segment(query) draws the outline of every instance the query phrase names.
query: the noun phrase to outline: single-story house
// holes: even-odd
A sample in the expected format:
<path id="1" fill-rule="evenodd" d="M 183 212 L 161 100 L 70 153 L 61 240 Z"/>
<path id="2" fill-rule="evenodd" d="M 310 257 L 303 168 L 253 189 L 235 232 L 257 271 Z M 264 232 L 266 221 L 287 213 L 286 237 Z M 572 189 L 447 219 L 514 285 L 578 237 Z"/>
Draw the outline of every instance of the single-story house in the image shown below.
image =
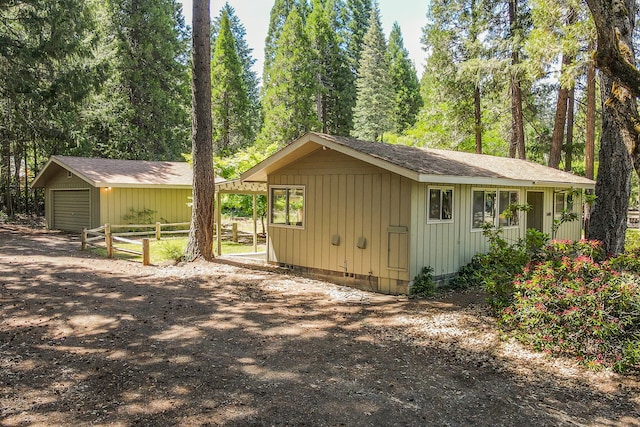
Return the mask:
<path id="1" fill-rule="evenodd" d="M 581 219 L 582 199 L 574 190 L 593 189 L 595 184 L 592 180 L 523 160 L 468 153 L 371 142 L 317 133 L 307 133 L 241 175 L 242 182 L 259 182 L 268 184 L 268 262 L 310 274 L 387 293 L 408 293 L 413 279 L 424 266 L 432 266 L 436 279 L 443 281 L 451 277 L 476 254 L 487 251 L 488 244 L 481 227 L 487 222 L 503 227 L 505 238 L 514 241 L 523 236 L 529 227 L 551 234 L 553 223 L 565 209 L 573 210 Z M 555 237 L 564 239 L 580 239 L 582 220 L 562 224 Z M 511 204 L 525 204 L 532 206 L 528 212 L 517 211 L 513 216 L 502 214 Z"/>
<path id="2" fill-rule="evenodd" d="M 191 217 L 192 173 L 191 165 L 185 162 L 161 162 L 61 156 L 52 156 L 34 180 L 32 187 L 45 189 L 45 217 L 48 228 L 78 232 L 85 228 L 94 228 L 107 223 L 118 224 L 130 223 L 124 218 L 133 213 L 146 210 L 154 211 L 152 221 L 174 222 L 189 222 Z"/>

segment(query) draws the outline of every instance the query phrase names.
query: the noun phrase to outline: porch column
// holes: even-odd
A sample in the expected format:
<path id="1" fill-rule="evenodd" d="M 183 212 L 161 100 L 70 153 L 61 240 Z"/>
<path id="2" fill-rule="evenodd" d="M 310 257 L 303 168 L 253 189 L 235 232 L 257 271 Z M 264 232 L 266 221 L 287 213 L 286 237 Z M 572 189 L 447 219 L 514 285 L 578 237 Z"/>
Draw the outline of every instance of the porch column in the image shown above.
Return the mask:
<path id="1" fill-rule="evenodd" d="M 252 195 L 253 217 L 253 250 L 255 254 L 257 251 L 257 197 L 255 193 Z"/>
<path id="2" fill-rule="evenodd" d="M 220 190 L 216 194 L 216 207 L 215 212 L 216 216 L 215 220 L 216 224 L 216 232 L 217 252 L 217 256 L 221 256 L 221 229 L 222 231 L 221 224 L 221 199 Z"/>

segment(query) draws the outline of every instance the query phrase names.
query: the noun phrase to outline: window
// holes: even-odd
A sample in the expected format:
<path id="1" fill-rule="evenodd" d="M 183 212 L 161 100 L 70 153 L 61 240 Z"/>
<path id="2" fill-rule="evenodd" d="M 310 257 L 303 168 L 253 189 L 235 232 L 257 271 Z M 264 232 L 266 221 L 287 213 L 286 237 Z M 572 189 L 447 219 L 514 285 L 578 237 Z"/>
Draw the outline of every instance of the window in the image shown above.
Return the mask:
<path id="1" fill-rule="evenodd" d="M 499 225 L 504 227 L 517 226 L 519 223 L 519 218 L 518 211 L 512 207 L 518 204 L 519 200 L 518 193 L 517 191 L 499 191 Z"/>
<path id="2" fill-rule="evenodd" d="M 476 189 L 473 193 L 472 209 L 473 207 L 472 228 L 479 229 L 486 223 L 495 223 L 495 209 L 496 191 L 486 191 L 482 190 L 478 191 Z"/>
<path id="3" fill-rule="evenodd" d="M 559 217 L 565 210 L 569 212 L 573 211 L 573 195 L 562 192 L 554 193 L 554 216 Z"/>
<path id="4" fill-rule="evenodd" d="M 509 212 L 511 206 L 519 203 L 519 192 L 514 190 L 506 190 L 502 191 L 494 190 L 472 190 L 472 229 L 481 229 L 486 222 L 497 226 L 510 227 L 519 226 L 519 216 L 518 211 Z"/>
<path id="5" fill-rule="evenodd" d="M 276 187 L 271 187 L 271 199 L 270 224 L 277 225 L 299 227 L 303 227 L 304 201 L 304 187 L 295 187 L 280 186 Z"/>
<path id="6" fill-rule="evenodd" d="M 428 188 L 427 209 L 428 214 L 427 219 L 428 222 L 435 222 L 450 221 L 452 220 L 453 204 L 453 189 L 441 188 Z"/>

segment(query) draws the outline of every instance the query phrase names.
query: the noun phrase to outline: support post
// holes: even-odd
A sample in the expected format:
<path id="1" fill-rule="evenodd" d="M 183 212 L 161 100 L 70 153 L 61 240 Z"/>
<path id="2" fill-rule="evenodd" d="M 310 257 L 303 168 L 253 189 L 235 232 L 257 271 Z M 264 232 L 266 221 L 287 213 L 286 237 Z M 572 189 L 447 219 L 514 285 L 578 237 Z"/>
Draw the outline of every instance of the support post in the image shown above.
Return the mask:
<path id="1" fill-rule="evenodd" d="M 143 265 L 146 266 L 150 265 L 150 249 L 149 238 L 143 238 L 142 241 L 143 262 Z"/>
<path id="2" fill-rule="evenodd" d="M 221 256 L 221 198 L 219 190 L 216 194 L 215 211 L 216 209 L 216 232 L 217 252 L 217 256 Z"/>
<path id="3" fill-rule="evenodd" d="M 111 228 L 110 224 L 105 224 L 105 241 L 107 252 L 107 257 L 112 259 L 113 255 L 113 241 L 111 233 Z"/>
<path id="4" fill-rule="evenodd" d="M 87 233 L 87 229 L 85 228 L 84 227 L 82 231 L 81 246 L 81 250 L 85 250 L 86 248 Z"/>
<path id="5" fill-rule="evenodd" d="M 232 240 L 234 243 L 238 243 L 238 226 L 237 222 L 233 222 L 232 225 Z"/>
<path id="6" fill-rule="evenodd" d="M 253 252 L 257 254 L 257 195 L 253 193 L 252 197 L 253 217 Z"/>
<path id="7" fill-rule="evenodd" d="M 161 224 L 160 222 L 156 222 L 155 229 L 156 240 L 161 240 Z"/>

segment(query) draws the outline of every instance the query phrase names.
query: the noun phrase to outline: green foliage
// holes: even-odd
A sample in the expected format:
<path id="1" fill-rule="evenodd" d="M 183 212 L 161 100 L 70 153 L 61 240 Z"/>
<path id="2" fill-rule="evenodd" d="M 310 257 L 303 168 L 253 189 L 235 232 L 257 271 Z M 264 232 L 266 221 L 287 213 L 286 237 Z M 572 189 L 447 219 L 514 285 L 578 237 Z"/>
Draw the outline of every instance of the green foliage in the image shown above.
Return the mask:
<path id="1" fill-rule="evenodd" d="M 435 281 L 433 279 L 433 268 L 429 266 L 424 266 L 420 272 L 414 279 L 413 284 L 411 288 L 411 294 L 418 296 L 430 296 L 435 293 L 436 285 Z"/>
<path id="2" fill-rule="evenodd" d="M 265 114 L 264 126 L 257 140 L 257 145 L 263 149 L 274 142 L 280 147 L 308 131 L 319 129 L 319 122 L 314 110 L 317 83 L 314 77 L 312 52 L 309 40 L 304 30 L 302 17 L 295 6 L 288 15 L 281 33 L 272 66 L 267 69 L 268 77 L 265 81 L 263 105 Z"/>
<path id="3" fill-rule="evenodd" d="M 393 109 L 392 120 L 393 131 L 398 134 L 415 124 L 417 115 L 423 104 L 420 92 L 420 84 L 417 77 L 415 69 L 404 46 L 400 27 L 396 21 L 392 28 L 389 39 L 388 52 L 390 63 L 389 71 L 395 96 Z"/>
<path id="4" fill-rule="evenodd" d="M 603 255 L 599 242 L 553 242 L 548 249 L 545 259 L 528 267 L 514 281 L 514 300 L 512 306 L 505 308 L 502 313 L 502 322 L 515 329 L 520 339 L 549 354 L 571 356 L 593 368 L 608 367 L 621 371 L 640 368 L 640 287 L 636 275 L 620 274 L 607 263 L 599 264 L 596 260 Z"/>
<path id="5" fill-rule="evenodd" d="M 213 137 L 216 152 L 224 154 L 232 153 L 251 143 L 252 131 L 250 109 L 250 102 L 243 77 L 244 70 L 236 49 L 236 41 L 231 31 L 229 15 L 223 10 L 220 20 L 220 27 L 217 36 L 211 66 L 211 74 L 216 77 L 212 81 L 212 115 Z"/>
<path id="6" fill-rule="evenodd" d="M 393 110 L 395 95 L 389 69 L 386 41 L 381 27 L 379 10 L 375 4 L 370 13 L 367 32 L 364 37 L 363 46 L 358 67 L 358 73 L 356 81 L 357 96 L 354 111 L 354 128 L 352 134 L 355 137 L 371 141 L 377 141 L 382 138 L 384 133 L 392 130 L 391 114 Z"/>
<path id="7" fill-rule="evenodd" d="M 172 260 L 176 262 L 183 261 L 184 257 L 184 245 L 177 241 L 168 240 L 161 243 L 160 250 L 162 255 L 165 259 Z"/>
<path id="8" fill-rule="evenodd" d="M 133 208 L 130 208 L 127 214 L 123 215 L 122 218 L 123 221 L 128 224 L 153 224 L 155 221 L 155 215 L 157 211 L 150 209 L 146 208 L 141 210 L 137 210 Z"/>

